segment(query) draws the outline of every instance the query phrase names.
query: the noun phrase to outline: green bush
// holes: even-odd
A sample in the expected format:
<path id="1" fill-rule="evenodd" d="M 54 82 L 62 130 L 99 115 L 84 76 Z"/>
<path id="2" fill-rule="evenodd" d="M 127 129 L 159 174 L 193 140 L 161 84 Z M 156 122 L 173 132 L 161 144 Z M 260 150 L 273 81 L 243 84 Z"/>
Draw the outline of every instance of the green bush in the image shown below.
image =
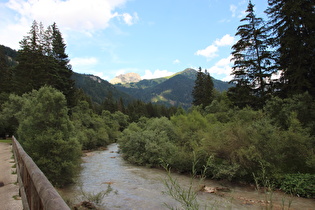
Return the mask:
<path id="1" fill-rule="evenodd" d="M 166 118 L 160 118 L 150 119 L 144 118 L 140 119 L 138 123 L 131 124 L 124 132 L 119 143 L 126 159 L 134 163 L 144 165 L 157 165 L 160 159 L 169 164 L 173 170 L 181 172 L 189 172 L 192 165 L 193 155 L 194 153 L 199 160 L 195 167 L 197 174 L 207 162 L 207 160 L 212 156 L 207 176 L 219 179 L 235 179 L 249 182 L 254 181 L 253 174 L 260 174 L 262 164 L 269 179 L 274 180 L 286 174 L 297 173 L 312 173 L 315 169 L 315 155 L 314 151 L 315 139 L 310 133 L 310 129 L 304 126 L 300 121 L 297 113 L 293 111 L 282 116 L 277 117 L 285 119 L 286 128 L 277 124 L 269 114 L 260 110 L 256 111 L 249 108 L 239 109 L 232 109 L 226 112 L 215 112 L 215 106 L 219 105 L 215 101 L 207 112 L 194 108 L 190 112 L 176 115 L 169 120 Z"/>
<path id="2" fill-rule="evenodd" d="M 174 138 L 173 126 L 167 118 L 164 117 L 160 118 L 153 118 L 151 119 L 143 118 L 137 123 L 131 123 L 128 128 L 124 130 L 118 141 L 122 153 L 125 159 L 132 163 L 139 165 L 155 166 L 159 166 L 161 159 L 167 162 L 172 162 L 174 154 L 174 152 L 176 149 L 174 145 L 170 139 Z"/>
<path id="3" fill-rule="evenodd" d="M 75 175 L 79 163 L 81 152 L 81 147 L 76 138 L 74 127 L 68 116 L 68 110 L 65 96 L 59 91 L 50 87 L 43 87 L 38 90 L 34 90 L 31 92 L 22 96 L 16 96 L 12 95 L 3 110 L 4 116 L 11 113 L 15 116 L 19 124 L 17 132 L 18 134 L 18 139 L 26 152 L 31 156 L 34 161 L 52 183 L 56 186 L 62 186 L 70 183 Z"/>
<path id="4" fill-rule="evenodd" d="M 303 197 L 311 198 L 315 198 L 315 174 L 287 174 L 279 181 L 280 189 L 287 193 Z"/>
<path id="5" fill-rule="evenodd" d="M 94 149 L 101 146 L 107 146 L 110 142 L 114 142 L 117 135 L 119 135 L 115 133 L 118 132 L 119 126 L 111 126 L 113 123 L 108 120 L 104 117 L 96 114 L 89 108 L 89 104 L 85 101 L 81 101 L 77 106 L 72 109 L 72 115 L 71 117 L 75 127 L 78 137 L 79 141 L 84 149 Z M 108 124 L 112 127 L 110 127 L 106 124 Z"/>

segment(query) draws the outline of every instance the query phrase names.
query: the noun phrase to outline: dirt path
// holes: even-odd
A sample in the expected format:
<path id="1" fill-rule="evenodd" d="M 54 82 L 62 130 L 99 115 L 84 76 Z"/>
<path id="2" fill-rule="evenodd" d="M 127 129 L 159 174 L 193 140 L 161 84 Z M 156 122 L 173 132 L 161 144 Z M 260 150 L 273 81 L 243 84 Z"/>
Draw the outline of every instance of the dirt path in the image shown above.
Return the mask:
<path id="1" fill-rule="evenodd" d="M 19 187 L 17 183 L 17 175 L 11 173 L 16 171 L 16 169 L 11 167 L 15 164 L 14 161 L 12 151 L 12 145 L 11 145 L 7 143 L 0 143 L 0 198 L 0 209 L 7 210 L 23 210 L 21 198 L 19 196 Z M 4 186 L 1 186 L 3 182 Z"/>

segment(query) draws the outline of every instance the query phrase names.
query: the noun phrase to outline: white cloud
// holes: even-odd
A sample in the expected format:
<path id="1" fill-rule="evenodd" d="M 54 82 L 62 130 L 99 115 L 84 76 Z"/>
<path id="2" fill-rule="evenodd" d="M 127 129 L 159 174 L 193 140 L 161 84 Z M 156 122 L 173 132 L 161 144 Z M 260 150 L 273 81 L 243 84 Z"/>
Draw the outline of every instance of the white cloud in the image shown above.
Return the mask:
<path id="1" fill-rule="evenodd" d="M 224 35 L 221 39 L 217 39 L 215 42 L 215 45 L 220 46 L 229 46 L 233 45 L 235 41 L 235 37 L 232 36 L 228 34 Z"/>
<path id="2" fill-rule="evenodd" d="M 210 59 L 217 56 L 216 52 L 218 51 L 218 47 L 215 45 L 211 45 L 205 48 L 206 49 L 199 50 L 194 54 L 196 55 L 200 55 L 206 57 L 208 59 Z"/>
<path id="3" fill-rule="evenodd" d="M 140 71 L 140 69 L 136 68 L 121 68 L 119 69 L 111 70 L 109 73 L 112 75 L 118 76 L 122 74 L 130 73 L 131 72 L 136 73 Z"/>
<path id="4" fill-rule="evenodd" d="M 232 70 L 232 66 L 231 68 L 232 62 L 230 61 L 232 57 L 231 54 L 229 57 L 221 59 L 217 62 L 216 61 L 215 65 L 208 69 L 208 72 L 213 76 L 214 76 L 216 79 L 219 74 L 221 78 L 223 75 L 223 79 L 220 80 L 226 81 L 230 81 L 232 78 L 231 74 Z"/>
<path id="5" fill-rule="evenodd" d="M 0 16 L 0 39 L 3 43 L 18 43 L 29 30 L 30 26 L 34 20 L 41 22 L 46 26 L 50 25 L 55 22 L 64 31 L 66 30 L 82 32 L 86 35 L 91 36 L 95 31 L 107 28 L 112 19 L 122 17 L 124 23 L 130 25 L 134 24 L 138 19 L 137 12 L 131 15 L 127 13 L 118 14 L 115 10 L 125 4 L 128 0 L 49 0 L 10 0 L 5 3 L 0 3 L 0 14 L 5 14 Z M 6 44 L 13 47 L 17 47 L 17 44 L 11 44 L 13 45 Z"/>
<path id="6" fill-rule="evenodd" d="M 122 13 L 124 14 L 120 15 L 123 19 L 126 24 L 128 25 L 132 25 L 136 23 L 139 19 L 138 14 L 136 13 L 133 14 L 133 16 L 128 13 Z"/>
<path id="7" fill-rule="evenodd" d="M 79 31 L 103 29 L 109 26 L 109 21 L 116 15 L 112 13 L 114 9 L 124 4 L 127 0 L 88 0 L 90 1 L 82 0 L 15 0 L 11 0 L 5 5 L 12 10 L 16 11 L 19 15 L 19 17 L 31 20 L 37 20 L 49 24 L 52 22 L 56 22 L 58 24 L 70 29 Z"/>
<path id="8" fill-rule="evenodd" d="M 173 64 L 179 64 L 180 62 L 180 60 L 176 59 L 173 61 Z"/>
<path id="9" fill-rule="evenodd" d="M 153 72 L 150 70 L 145 70 L 145 74 L 146 75 L 142 76 L 142 79 L 151 79 L 164 77 L 169 76 L 175 74 L 175 72 L 170 72 L 166 70 L 160 70 L 158 69 Z"/>
<path id="10" fill-rule="evenodd" d="M 217 51 L 218 53 L 219 49 L 218 47 L 229 46 L 233 45 L 235 41 L 235 38 L 229 35 L 230 34 L 225 34 L 221 39 L 216 39 L 213 44 L 205 48 L 206 49 L 198 50 L 195 54 L 195 55 L 199 55 L 203 56 L 207 58 L 207 60 L 211 60 L 213 58 L 218 56 Z"/>
<path id="11" fill-rule="evenodd" d="M 239 5 L 237 6 L 233 4 L 230 5 L 230 10 L 232 14 L 232 17 L 235 18 L 235 17 L 240 18 L 244 17 L 246 14 L 246 8 L 245 10 L 241 10 L 238 8 L 241 8 L 239 7 L 244 8 L 244 5 L 247 5 L 247 1 L 245 0 L 246 1 L 241 1 L 237 4 Z"/>
<path id="12" fill-rule="evenodd" d="M 81 58 L 75 57 L 77 58 L 72 58 L 70 62 L 73 67 L 77 67 L 80 68 L 82 66 L 91 66 L 97 64 L 98 62 L 97 58 L 93 57 L 87 57 Z"/>
<path id="13" fill-rule="evenodd" d="M 235 17 L 236 16 L 237 6 L 236 6 L 232 4 L 231 6 L 230 4 L 230 10 L 232 13 L 232 17 Z"/>

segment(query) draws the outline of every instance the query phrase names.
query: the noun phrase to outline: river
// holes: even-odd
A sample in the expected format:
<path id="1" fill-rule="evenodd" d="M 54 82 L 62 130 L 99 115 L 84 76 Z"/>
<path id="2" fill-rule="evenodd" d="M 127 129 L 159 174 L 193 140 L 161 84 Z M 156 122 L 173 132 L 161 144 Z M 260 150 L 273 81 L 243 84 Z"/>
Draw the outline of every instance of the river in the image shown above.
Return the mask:
<path id="1" fill-rule="evenodd" d="M 83 191 L 95 194 L 102 191 L 106 191 L 108 184 L 118 193 L 111 193 L 103 198 L 103 203 L 104 209 L 138 210 L 143 209 L 167 209 L 166 204 L 175 208 L 181 209 L 180 203 L 176 201 L 171 197 L 162 193 L 166 188 L 164 182 L 167 178 L 167 173 L 162 170 L 136 166 L 126 163 L 118 152 L 118 144 L 110 144 L 107 150 L 88 153 L 83 159 L 82 168 L 76 184 L 60 191 L 63 197 L 80 199 L 79 198 Z M 205 206 L 210 209 L 261 209 L 266 207 L 266 202 L 268 196 L 270 198 L 274 209 L 281 209 L 290 205 L 291 209 L 315 209 L 315 199 L 294 198 L 279 192 L 275 192 L 271 195 L 257 192 L 254 187 L 246 186 L 239 186 L 226 182 L 222 182 L 207 180 L 201 184 L 210 187 L 227 187 L 232 191 L 228 192 L 220 192 L 216 193 L 198 192 L 197 200 L 200 204 L 200 209 L 205 209 Z M 190 178 L 186 176 L 177 174 L 171 174 L 181 186 L 188 188 L 191 182 Z M 195 183 L 194 190 L 200 189 L 200 183 Z"/>

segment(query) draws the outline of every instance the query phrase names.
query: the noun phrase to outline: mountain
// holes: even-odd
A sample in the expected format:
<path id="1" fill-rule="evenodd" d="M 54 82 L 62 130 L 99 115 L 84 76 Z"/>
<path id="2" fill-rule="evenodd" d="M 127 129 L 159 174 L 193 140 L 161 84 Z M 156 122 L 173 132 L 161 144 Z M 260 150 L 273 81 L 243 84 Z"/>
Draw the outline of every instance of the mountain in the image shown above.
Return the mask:
<path id="1" fill-rule="evenodd" d="M 111 85 L 112 84 L 116 84 L 120 83 L 122 84 L 134 82 L 139 82 L 141 80 L 141 76 L 139 74 L 135 73 L 128 73 L 126 74 L 122 74 L 118 76 L 117 75 L 114 79 L 110 80 Z"/>
<path id="2" fill-rule="evenodd" d="M 145 102 L 150 102 L 161 103 L 167 105 L 181 106 L 184 108 L 190 108 L 192 101 L 192 95 L 191 95 L 196 77 L 197 71 L 193 69 L 188 68 L 171 76 L 147 80 L 140 80 L 141 76 L 135 73 L 130 73 L 123 75 L 119 75 L 112 83 L 119 83 L 114 85 L 94 75 L 74 73 L 71 78 L 75 81 L 75 86 L 83 90 L 88 95 L 89 95 L 94 102 L 101 104 L 106 98 L 111 97 L 117 102 L 121 97 L 126 104 L 132 100 L 139 99 Z M 7 66 L 14 66 L 18 64 L 16 60 L 18 52 L 0 44 L 0 54 L 5 60 Z M 228 83 L 213 78 L 214 86 L 218 91 L 224 91 L 231 87 Z"/>
<path id="3" fill-rule="evenodd" d="M 9 47 L 3 46 L 5 45 L 0 45 L 0 56 L 3 55 L 4 55 L 5 61 L 7 65 L 11 67 L 17 65 L 16 57 L 17 57 L 18 52 L 16 50 L 12 49 Z"/>
<path id="4" fill-rule="evenodd" d="M 104 80 L 99 77 L 93 75 L 87 74 L 82 74 L 76 73 L 74 72 L 71 78 L 75 81 L 75 87 L 76 87 L 83 90 L 88 96 L 90 96 L 93 101 L 99 104 L 100 104 L 108 97 L 113 97 L 113 99 L 117 101 L 121 98 L 127 103 L 133 100 L 135 100 L 127 94 L 119 90 L 113 85 L 108 82 L 108 81 Z"/>
<path id="5" fill-rule="evenodd" d="M 142 80 L 138 82 L 133 83 L 119 84 L 115 84 L 115 87 L 119 90 L 126 93 L 131 96 L 146 102 L 150 102 L 161 103 L 167 105 L 181 106 L 184 108 L 188 108 L 191 106 L 193 98 L 192 97 L 192 92 L 194 85 L 196 77 L 197 71 L 193 69 L 189 68 L 170 76 L 156 79 L 146 80 Z M 214 83 L 214 88 L 221 92 L 227 90 L 231 85 L 225 82 L 212 78 Z"/>

